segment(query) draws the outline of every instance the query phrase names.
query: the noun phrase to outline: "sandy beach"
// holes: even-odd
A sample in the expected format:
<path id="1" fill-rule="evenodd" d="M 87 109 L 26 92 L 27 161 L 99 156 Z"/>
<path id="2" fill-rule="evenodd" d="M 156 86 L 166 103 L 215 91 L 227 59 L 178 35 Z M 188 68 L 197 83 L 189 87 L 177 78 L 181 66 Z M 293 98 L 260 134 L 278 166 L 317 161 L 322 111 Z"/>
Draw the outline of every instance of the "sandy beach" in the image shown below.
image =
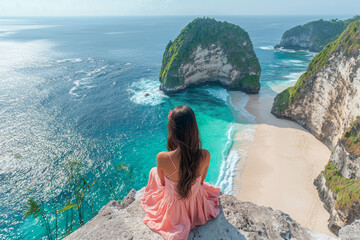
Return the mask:
<path id="1" fill-rule="evenodd" d="M 335 236 L 327 229 L 327 221 L 329 217 L 329 213 L 325 210 L 314 185 L 313 181 L 322 170 L 329 159 L 330 155 L 330 150 L 302 127 L 298 124 L 288 120 L 278 119 L 270 113 L 271 108 L 274 96 L 251 95 L 246 107 L 247 111 L 256 117 L 254 141 L 248 147 L 249 143 L 239 145 L 237 151 L 242 152 L 247 148 L 247 154 L 246 163 L 239 161 L 234 182 L 234 193 L 240 200 L 253 202 L 253 203 L 278 209 L 288 214 L 299 223 L 313 231 L 325 234 L 329 236 Z M 231 92 L 232 99 L 238 97 L 236 92 Z"/>

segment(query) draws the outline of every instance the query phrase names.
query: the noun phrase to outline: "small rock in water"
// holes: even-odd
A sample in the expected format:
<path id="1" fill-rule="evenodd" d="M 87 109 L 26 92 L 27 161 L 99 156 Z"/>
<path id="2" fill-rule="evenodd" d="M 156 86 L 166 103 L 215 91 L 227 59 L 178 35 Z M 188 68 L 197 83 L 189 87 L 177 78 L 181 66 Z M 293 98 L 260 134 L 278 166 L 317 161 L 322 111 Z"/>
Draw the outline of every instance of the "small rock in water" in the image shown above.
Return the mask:
<path id="1" fill-rule="evenodd" d="M 151 94 L 148 93 L 145 93 L 144 96 L 147 97 Z"/>

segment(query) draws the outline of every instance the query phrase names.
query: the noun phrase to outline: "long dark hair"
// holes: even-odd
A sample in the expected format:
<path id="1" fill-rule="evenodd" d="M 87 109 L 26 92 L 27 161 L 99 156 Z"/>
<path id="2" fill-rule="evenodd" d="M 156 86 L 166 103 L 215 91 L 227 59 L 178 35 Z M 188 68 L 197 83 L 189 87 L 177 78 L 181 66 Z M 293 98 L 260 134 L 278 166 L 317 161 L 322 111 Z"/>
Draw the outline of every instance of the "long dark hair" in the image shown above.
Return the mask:
<path id="1" fill-rule="evenodd" d="M 201 143 L 199 131 L 194 112 L 191 108 L 185 105 L 180 105 L 175 108 L 169 116 L 168 129 L 167 149 L 170 151 L 177 149 L 179 146 L 180 154 L 180 165 L 179 170 L 180 180 L 178 183 L 178 192 L 182 198 L 188 197 L 191 190 L 192 185 L 197 176 L 196 175 L 198 168 L 201 156 L 201 149 L 202 143 Z"/>

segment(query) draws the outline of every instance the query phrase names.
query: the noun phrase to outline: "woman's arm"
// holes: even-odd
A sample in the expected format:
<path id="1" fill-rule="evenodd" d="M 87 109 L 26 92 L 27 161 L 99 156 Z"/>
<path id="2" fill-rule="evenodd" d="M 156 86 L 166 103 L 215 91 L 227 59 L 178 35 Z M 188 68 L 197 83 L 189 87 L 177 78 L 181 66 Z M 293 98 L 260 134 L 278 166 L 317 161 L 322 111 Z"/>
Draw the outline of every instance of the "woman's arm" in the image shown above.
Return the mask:
<path id="1" fill-rule="evenodd" d="M 162 159 L 161 154 L 160 152 L 157 156 L 157 170 L 161 183 L 162 186 L 166 186 L 165 185 L 164 173 L 161 167 L 162 165 Z"/>

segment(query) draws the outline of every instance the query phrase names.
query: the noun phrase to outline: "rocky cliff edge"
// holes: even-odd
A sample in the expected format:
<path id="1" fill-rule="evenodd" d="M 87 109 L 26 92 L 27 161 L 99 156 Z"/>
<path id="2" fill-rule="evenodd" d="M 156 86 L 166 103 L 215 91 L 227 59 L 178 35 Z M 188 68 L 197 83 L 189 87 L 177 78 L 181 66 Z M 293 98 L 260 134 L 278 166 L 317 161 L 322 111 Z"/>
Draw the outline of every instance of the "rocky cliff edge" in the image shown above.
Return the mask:
<path id="1" fill-rule="evenodd" d="M 221 214 L 216 218 L 210 221 L 206 224 L 195 228 L 190 232 L 189 239 L 228 239 L 252 240 L 273 239 L 298 239 L 305 240 L 310 239 L 325 240 L 331 240 L 336 239 L 320 234 L 314 233 L 303 227 L 295 221 L 288 215 L 278 210 L 274 210 L 268 207 L 259 206 L 249 202 L 243 202 L 230 195 L 222 195 L 220 199 Z M 134 240 L 141 239 L 163 239 L 160 235 L 152 231 L 142 222 L 145 214 L 140 205 L 139 198 L 142 195 L 143 189 L 138 192 L 132 190 L 124 199 L 120 204 L 116 201 L 112 201 L 102 208 L 96 216 L 83 226 L 64 239 L 68 240 L 77 239 L 130 239 Z M 350 236 L 355 231 L 359 231 L 358 227 L 344 232 Z M 342 238 L 342 240 L 349 240 L 352 238 Z"/>

